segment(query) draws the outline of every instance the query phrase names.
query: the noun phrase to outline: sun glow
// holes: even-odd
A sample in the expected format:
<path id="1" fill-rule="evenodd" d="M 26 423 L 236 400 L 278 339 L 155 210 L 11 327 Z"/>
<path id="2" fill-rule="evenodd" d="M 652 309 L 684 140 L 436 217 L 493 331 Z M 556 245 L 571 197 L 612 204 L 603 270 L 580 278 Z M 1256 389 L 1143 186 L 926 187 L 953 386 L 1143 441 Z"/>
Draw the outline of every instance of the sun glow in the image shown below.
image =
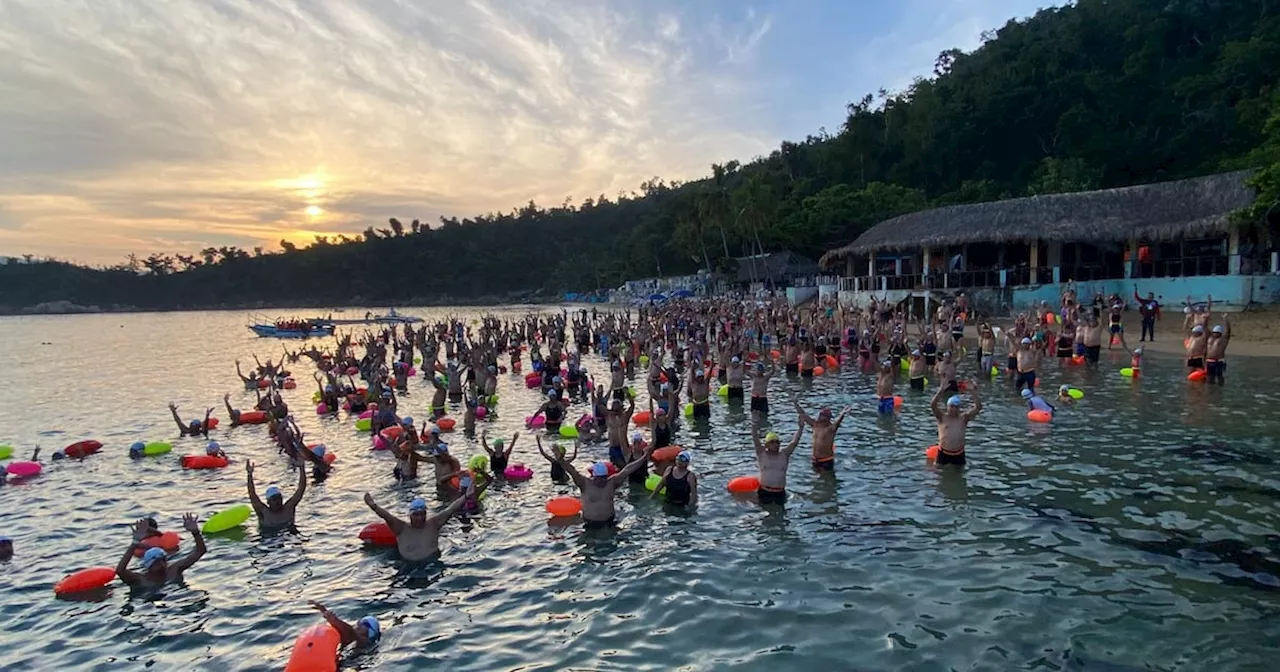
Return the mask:
<path id="1" fill-rule="evenodd" d="M 315 205 L 311 205 L 306 208 L 304 212 L 308 216 L 313 218 L 318 217 L 324 213 L 323 209 Z"/>

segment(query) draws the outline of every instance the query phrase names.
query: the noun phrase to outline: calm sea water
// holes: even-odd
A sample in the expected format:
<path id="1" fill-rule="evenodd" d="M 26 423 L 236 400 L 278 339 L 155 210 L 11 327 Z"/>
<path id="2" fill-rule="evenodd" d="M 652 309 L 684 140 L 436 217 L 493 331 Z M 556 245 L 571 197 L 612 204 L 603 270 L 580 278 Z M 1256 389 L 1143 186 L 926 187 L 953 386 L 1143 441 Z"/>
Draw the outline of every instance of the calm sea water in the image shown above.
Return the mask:
<path id="1" fill-rule="evenodd" d="M 392 511 L 403 511 L 420 486 L 394 484 L 389 456 L 372 452 L 349 418 L 319 419 L 311 410 L 309 387 L 285 393 L 304 431 L 340 454 L 337 470 L 326 483 L 310 488 L 299 509 L 298 534 L 261 535 L 251 522 L 242 534 L 211 538 L 209 554 L 187 573 L 187 584 L 140 597 L 119 584 L 98 601 L 57 601 L 51 586 L 70 570 L 115 564 L 129 540 L 128 523 L 153 514 L 165 529 L 179 529 L 183 511 L 206 516 L 246 499 L 243 461 L 256 461 L 259 488 L 278 481 L 291 493 L 294 479 L 260 426 L 214 431 L 235 464 L 222 471 L 182 471 L 177 456 L 202 449 L 197 440 L 180 439 L 164 405 L 174 400 L 186 417 L 220 404 L 225 391 L 239 408 L 252 405 L 234 374 L 233 360 L 280 355 L 279 342 L 252 337 L 238 313 L 0 318 L 0 443 L 52 450 L 89 437 L 105 442 L 103 452 L 79 463 L 56 463 L 30 482 L 0 487 L 0 533 L 15 539 L 16 556 L 0 570 L 0 656 L 6 669 L 281 670 L 297 633 L 320 619 L 305 603 L 318 599 L 350 620 L 374 613 L 386 631 L 376 651 L 344 658 L 344 669 L 412 670 L 597 669 L 1087 669 L 1270 670 L 1280 654 L 1280 471 L 1277 361 L 1233 359 L 1226 389 L 1187 384 L 1175 358 L 1155 356 L 1139 384 L 1117 376 L 1127 357 L 1107 354 L 1100 372 L 1050 367 L 1044 389 L 1069 381 L 1087 397 L 1048 426 L 1030 424 L 1008 384 L 983 382 L 988 408 L 972 428 L 969 470 L 959 474 L 926 467 L 922 453 L 935 437 L 925 398 L 909 396 L 896 420 L 877 420 L 870 376 L 848 369 L 810 382 L 777 378 L 771 390 L 775 428 L 794 431 L 790 401 L 855 407 L 839 437 L 837 475 L 818 478 L 807 467 L 807 436 L 788 475 L 792 498 L 785 513 L 769 513 L 723 492 L 727 479 L 755 471 L 744 409 L 717 402 L 709 429 L 684 428 L 676 441 L 693 448 L 704 491 L 697 514 L 679 517 L 640 497 L 620 494 L 621 527 L 614 535 L 586 535 L 578 527 L 549 526 L 542 503 L 563 490 L 550 483 L 530 435 L 522 437 L 513 459 L 536 466 L 535 480 L 491 491 L 484 515 L 469 525 L 450 522 L 440 563 L 406 568 L 391 552 L 363 550 L 356 533 L 375 518 L 360 500 L 366 490 Z M 490 436 L 513 434 L 540 400 L 517 376 L 507 376 Z M 127 459 L 134 440 L 174 440 L 174 454 L 138 461 Z M 402 407 L 425 418 L 429 395 L 416 378 Z M 458 433 L 450 445 L 461 458 L 479 451 L 478 442 Z M 603 360 L 591 356 L 587 366 L 602 374 Z M 597 445 L 578 464 L 605 452 Z"/>

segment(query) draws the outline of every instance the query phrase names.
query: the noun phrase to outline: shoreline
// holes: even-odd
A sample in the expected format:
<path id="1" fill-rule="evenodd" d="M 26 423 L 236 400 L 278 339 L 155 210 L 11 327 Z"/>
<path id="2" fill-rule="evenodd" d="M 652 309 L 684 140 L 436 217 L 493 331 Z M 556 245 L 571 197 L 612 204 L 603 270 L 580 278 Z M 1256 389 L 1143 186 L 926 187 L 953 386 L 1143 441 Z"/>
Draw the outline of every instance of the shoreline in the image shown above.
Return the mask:
<path id="1" fill-rule="evenodd" d="M 1280 357 L 1280 308 L 1269 307 L 1256 310 L 1229 313 L 1233 334 L 1227 348 L 1228 357 L 1236 356 L 1274 358 Z M 1156 325 L 1156 341 L 1141 342 L 1141 318 L 1135 311 L 1127 311 L 1122 319 L 1123 329 L 1126 341 L 1131 348 L 1141 345 L 1148 352 L 1184 356 L 1186 351 L 1183 342 L 1186 335 L 1182 330 L 1183 313 L 1164 313 Z M 1011 326 L 1013 320 L 1007 319 L 994 320 L 993 325 L 1003 329 Z M 976 325 L 968 325 L 966 329 L 966 336 L 976 338 Z M 1212 325 L 1220 320 L 1211 320 Z"/>

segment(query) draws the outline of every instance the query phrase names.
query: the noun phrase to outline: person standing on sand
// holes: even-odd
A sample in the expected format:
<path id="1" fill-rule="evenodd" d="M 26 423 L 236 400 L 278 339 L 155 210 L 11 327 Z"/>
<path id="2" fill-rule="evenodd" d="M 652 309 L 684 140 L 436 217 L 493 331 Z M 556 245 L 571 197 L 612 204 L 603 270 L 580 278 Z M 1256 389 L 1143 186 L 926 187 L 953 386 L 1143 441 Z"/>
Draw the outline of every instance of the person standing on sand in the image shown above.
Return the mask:
<path id="1" fill-rule="evenodd" d="M 1160 318 L 1160 305 L 1153 292 L 1149 292 L 1146 299 L 1143 299 L 1139 296 L 1136 283 L 1134 286 L 1134 297 L 1139 307 L 1139 311 L 1142 317 L 1140 342 L 1145 342 L 1150 334 L 1150 341 L 1154 343 L 1154 332 L 1155 322 Z"/>

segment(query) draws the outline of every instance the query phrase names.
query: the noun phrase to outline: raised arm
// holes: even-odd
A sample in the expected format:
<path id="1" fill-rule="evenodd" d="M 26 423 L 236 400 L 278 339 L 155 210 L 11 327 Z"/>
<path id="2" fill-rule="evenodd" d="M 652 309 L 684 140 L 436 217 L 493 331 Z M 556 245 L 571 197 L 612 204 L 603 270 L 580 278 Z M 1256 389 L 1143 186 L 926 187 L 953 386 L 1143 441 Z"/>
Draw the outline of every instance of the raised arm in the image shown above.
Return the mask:
<path id="1" fill-rule="evenodd" d="M 437 513 L 433 514 L 429 517 L 427 522 L 437 528 L 442 527 L 448 520 L 452 516 L 457 513 L 468 499 L 476 496 L 474 481 L 467 489 L 463 496 L 455 498 L 451 503 Z"/>
<path id="2" fill-rule="evenodd" d="M 183 522 L 184 528 L 191 533 L 195 544 L 195 549 L 179 560 L 170 563 L 169 568 L 176 573 L 181 573 L 194 564 L 206 553 L 207 549 L 204 538 L 201 532 L 195 515 L 189 513 L 184 515 Z"/>
<path id="3" fill-rule="evenodd" d="M 320 603 L 311 600 L 310 605 L 318 611 L 326 621 L 340 636 L 342 646 L 350 645 L 356 641 L 356 633 L 354 627 L 344 621 Z"/>
<path id="4" fill-rule="evenodd" d="M 935 392 L 930 401 L 930 410 L 936 419 L 941 420 L 943 416 L 943 411 L 941 407 L 941 403 L 942 397 L 945 392 L 945 388 L 940 385 L 937 391 Z"/>
<path id="5" fill-rule="evenodd" d="M 149 523 L 144 519 L 139 519 L 134 527 L 133 541 L 126 549 L 116 568 L 116 574 L 126 585 L 134 585 L 141 582 L 141 576 L 128 567 L 134 555 L 135 550 L 140 548 L 138 540 L 142 538 L 149 529 Z"/>
<path id="6" fill-rule="evenodd" d="M 755 451 L 758 454 L 764 451 L 764 447 L 761 441 L 759 433 L 759 428 L 757 424 L 753 423 L 751 427 L 751 434 Z"/>
<path id="7" fill-rule="evenodd" d="M 299 504 L 305 493 L 307 488 L 307 479 L 306 470 L 300 467 L 298 470 L 299 479 L 294 493 L 286 503 L 286 508 L 294 509 Z"/>
<path id="8" fill-rule="evenodd" d="M 180 429 L 185 431 L 185 427 L 182 422 L 180 417 L 178 414 L 176 404 L 171 402 L 168 406 L 169 410 L 171 411 L 172 417 L 174 421 Z"/>
<path id="9" fill-rule="evenodd" d="M 651 441 L 644 454 L 627 464 L 614 475 L 610 479 L 618 481 L 624 480 L 632 473 L 645 464 L 655 449 L 656 443 Z"/>
<path id="10" fill-rule="evenodd" d="M 247 489 L 248 495 L 252 506 L 256 514 L 261 516 L 266 509 L 265 505 L 257 494 L 254 479 L 254 465 L 252 460 L 246 460 Z"/>
<path id="11" fill-rule="evenodd" d="M 404 522 L 391 514 L 377 504 L 370 493 L 364 494 L 364 501 L 374 513 L 384 520 L 393 533 L 397 535 L 401 534 L 406 526 Z"/>
<path id="12" fill-rule="evenodd" d="M 983 406 L 978 386 L 976 381 L 972 381 L 969 386 L 974 405 L 972 409 L 965 415 L 966 422 L 971 421 L 979 414 Z"/>
<path id="13" fill-rule="evenodd" d="M 512 438 L 508 444 L 505 451 L 505 456 L 509 458 L 513 451 L 515 445 L 520 435 L 519 432 L 514 432 Z"/>
<path id="14" fill-rule="evenodd" d="M 798 399 L 793 401 L 794 406 L 798 414 L 799 419 L 802 424 L 810 426 L 813 426 L 815 421 L 809 417 L 802 407 L 800 405 Z"/>
<path id="15" fill-rule="evenodd" d="M 662 476 L 657 485 L 653 488 L 649 497 L 651 499 L 656 498 L 666 485 L 669 477 L 672 471 L 673 467 L 668 467 Z"/>
<path id="16" fill-rule="evenodd" d="M 796 432 L 790 442 L 783 448 L 782 452 L 788 456 L 789 456 L 795 451 L 799 444 L 805 425 L 802 423 L 798 423 Z"/>

